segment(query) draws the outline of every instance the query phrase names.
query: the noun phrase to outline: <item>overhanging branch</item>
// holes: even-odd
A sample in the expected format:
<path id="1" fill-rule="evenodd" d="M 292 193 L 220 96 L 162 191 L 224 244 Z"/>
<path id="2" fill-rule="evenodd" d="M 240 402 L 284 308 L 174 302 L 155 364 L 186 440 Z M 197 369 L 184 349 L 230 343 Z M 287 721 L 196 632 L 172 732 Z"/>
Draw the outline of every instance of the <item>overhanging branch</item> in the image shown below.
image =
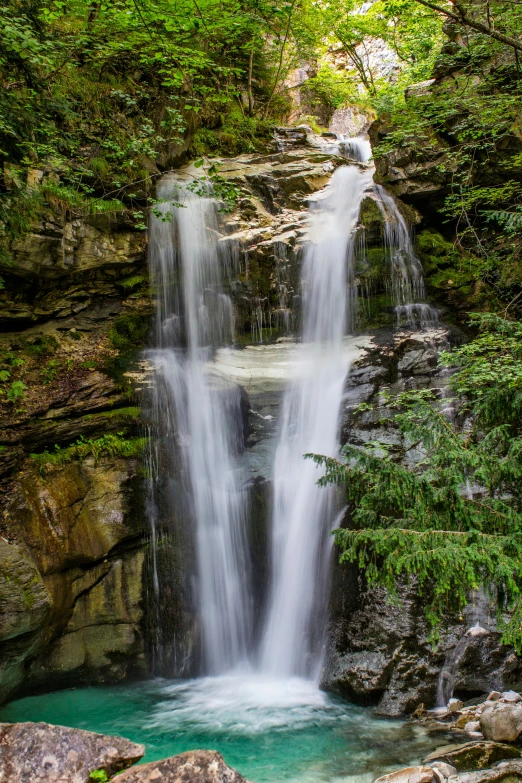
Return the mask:
<path id="1" fill-rule="evenodd" d="M 455 14 L 441 6 L 426 0 L 415 0 L 426 7 L 438 12 L 455 21 L 478 31 L 504 44 L 513 48 L 517 51 L 522 51 L 522 42 L 512 37 L 491 29 L 486 25 L 474 19 L 472 19 L 459 8 L 459 14 Z"/>

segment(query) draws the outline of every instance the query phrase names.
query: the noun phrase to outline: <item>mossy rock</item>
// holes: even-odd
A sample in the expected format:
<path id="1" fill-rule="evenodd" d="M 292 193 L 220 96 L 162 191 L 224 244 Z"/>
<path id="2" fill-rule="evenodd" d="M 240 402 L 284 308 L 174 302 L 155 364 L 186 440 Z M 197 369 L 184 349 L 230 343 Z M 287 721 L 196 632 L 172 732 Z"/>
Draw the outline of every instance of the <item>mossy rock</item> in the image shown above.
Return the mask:
<path id="1" fill-rule="evenodd" d="M 355 260 L 355 274 L 364 281 L 383 281 L 390 277 L 390 264 L 385 250 L 381 247 L 371 247 L 358 253 Z"/>

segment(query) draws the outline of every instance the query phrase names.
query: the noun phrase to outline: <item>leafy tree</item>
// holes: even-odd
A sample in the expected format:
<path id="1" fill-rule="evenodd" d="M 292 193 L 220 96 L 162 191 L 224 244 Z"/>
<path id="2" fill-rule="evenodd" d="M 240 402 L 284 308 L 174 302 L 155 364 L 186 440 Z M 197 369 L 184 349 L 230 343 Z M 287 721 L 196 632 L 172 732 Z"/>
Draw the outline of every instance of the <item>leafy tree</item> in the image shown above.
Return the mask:
<path id="1" fill-rule="evenodd" d="M 470 592 L 483 586 L 497 602 L 500 620 L 505 609 L 513 613 L 504 628 L 503 640 L 522 650 L 522 369 L 522 325 L 493 315 L 473 316 L 473 323 L 481 329 L 479 335 L 468 344 L 442 356 L 443 363 L 456 369 L 450 384 L 460 400 L 455 418 L 450 420 L 435 393 L 428 390 L 400 394 L 390 402 L 394 421 L 404 436 L 407 450 L 423 454 L 414 465 L 400 461 L 380 442 L 361 448 L 345 446 L 342 460 L 316 455 L 312 458 L 326 469 L 321 485 L 336 484 L 344 488 L 350 510 L 348 526 L 335 532 L 336 542 L 341 549 L 341 562 L 356 562 L 371 585 L 382 585 L 395 594 L 399 579 L 413 576 L 419 593 L 424 597 L 426 614 L 435 632 L 446 610 L 461 610 L 468 600 Z"/>

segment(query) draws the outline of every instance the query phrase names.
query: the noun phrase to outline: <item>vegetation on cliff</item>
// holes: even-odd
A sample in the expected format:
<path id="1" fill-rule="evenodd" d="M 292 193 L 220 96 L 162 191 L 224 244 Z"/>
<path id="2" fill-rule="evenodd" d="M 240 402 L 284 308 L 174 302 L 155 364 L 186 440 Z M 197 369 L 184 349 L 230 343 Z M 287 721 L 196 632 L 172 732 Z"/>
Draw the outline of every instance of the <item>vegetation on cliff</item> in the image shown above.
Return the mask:
<path id="1" fill-rule="evenodd" d="M 402 576 L 413 577 L 425 604 L 428 619 L 436 629 L 447 610 L 460 611 L 469 599 L 470 592 L 484 586 L 497 602 L 500 620 L 507 609 L 513 613 L 504 629 L 504 640 L 522 650 L 522 484 L 522 326 L 494 315 L 483 315 L 472 318 L 481 331 L 475 340 L 441 356 L 442 363 L 457 369 L 450 382 L 455 398 L 440 398 L 431 390 L 405 392 L 390 400 L 388 409 L 407 442 L 407 459 L 400 462 L 384 443 L 374 441 L 365 448 L 346 446 L 342 461 L 322 456 L 313 457 L 327 469 L 320 483 L 344 486 L 351 513 L 347 527 L 336 531 L 336 542 L 342 549 L 341 561 L 356 561 L 370 583 L 384 585 L 393 595 Z"/>

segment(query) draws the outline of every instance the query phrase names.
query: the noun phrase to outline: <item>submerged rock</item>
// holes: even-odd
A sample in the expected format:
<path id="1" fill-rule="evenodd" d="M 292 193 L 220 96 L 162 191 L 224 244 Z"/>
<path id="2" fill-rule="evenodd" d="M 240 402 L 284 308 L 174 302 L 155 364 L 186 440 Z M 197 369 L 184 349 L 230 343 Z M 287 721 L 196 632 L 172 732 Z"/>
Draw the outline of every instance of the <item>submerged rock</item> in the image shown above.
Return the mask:
<path id="1" fill-rule="evenodd" d="M 164 783 L 245 783 L 245 779 L 236 771 L 227 765 L 221 755 L 214 751 L 190 751 L 176 756 L 142 765 L 117 776 L 118 783 Z M 424 783 L 424 781 L 417 781 L 414 783 Z"/>
<path id="2" fill-rule="evenodd" d="M 139 760 L 144 754 L 145 748 L 124 738 L 107 736 L 82 730 L 42 723 L 25 722 L 16 724 L 0 724 L 0 783 L 89 783 L 91 771 L 102 770 L 109 776 L 124 770 Z"/>
<path id="3" fill-rule="evenodd" d="M 438 762 L 444 762 L 451 765 L 460 771 L 483 769 L 501 760 L 519 758 L 521 754 L 519 750 L 512 746 L 489 741 L 480 741 L 467 743 L 462 745 L 451 745 L 440 747 L 425 759 L 425 763 Z"/>

